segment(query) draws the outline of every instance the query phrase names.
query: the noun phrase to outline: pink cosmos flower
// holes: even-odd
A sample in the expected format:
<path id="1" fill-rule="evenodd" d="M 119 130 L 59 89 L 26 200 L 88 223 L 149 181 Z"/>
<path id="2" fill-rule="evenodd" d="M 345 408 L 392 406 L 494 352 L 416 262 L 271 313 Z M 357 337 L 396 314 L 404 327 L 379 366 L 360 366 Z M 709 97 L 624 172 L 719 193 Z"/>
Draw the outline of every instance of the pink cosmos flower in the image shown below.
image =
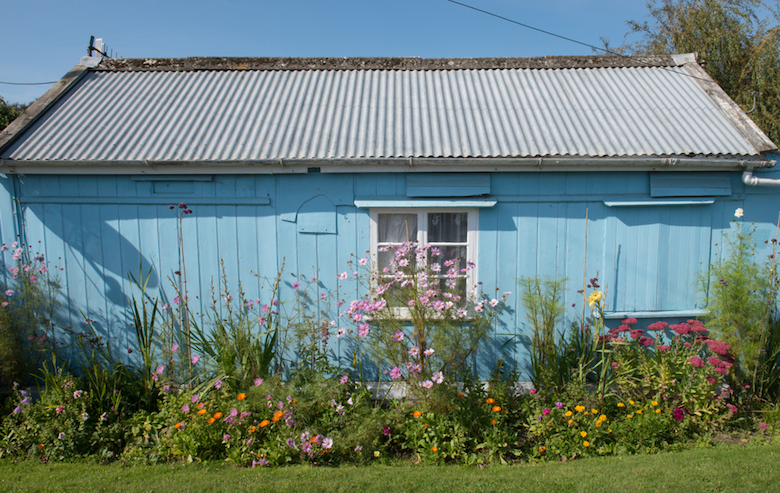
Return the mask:
<path id="1" fill-rule="evenodd" d="M 300 284 L 297 282 L 293 282 L 292 285 L 292 289 L 297 290 L 300 288 Z"/>
<path id="2" fill-rule="evenodd" d="M 408 353 L 409 355 L 414 357 L 419 355 L 419 348 L 416 346 L 412 346 L 408 351 Z"/>
<path id="3" fill-rule="evenodd" d="M 162 365 L 158 365 L 158 366 L 156 369 L 155 373 L 160 374 L 162 374 L 164 371 L 165 367 Z"/>
<path id="4" fill-rule="evenodd" d="M 328 449 L 332 448 L 333 444 L 333 439 L 330 437 L 324 437 L 322 440 L 322 448 L 324 449 Z"/>
<path id="5" fill-rule="evenodd" d="M 399 330 L 398 332 L 397 330 L 393 336 L 393 338 L 394 340 L 399 342 L 403 340 L 405 336 L 404 332 Z"/>
<path id="6" fill-rule="evenodd" d="M 175 352 L 179 349 L 179 345 L 176 343 L 174 343 L 171 347 L 171 352 Z"/>
<path id="7" fill-rule="evenodd" d="M 187 413 L 191 412 L 190 411 L 189 405 L 185 404 L 181 407 L 181 411 L 186 414 Z"/>
<path id="8" fill-rule="evenodd" d="M 369 333 L 369 324 L 367 323 L 361 323 L 358 327 L 358 336 L 363 337 L 367 336 Z"/>
<path id="9" fill-rule="evenodd" d="M 436 351 L 432 348 L 429 348 L 425 350 L 424 353 L 425 356 L 431 356 Z"/>
<path id="10" fill-rule="evenodd" d="M 443 374 L 441 371 L 437 371 L 432 374 L 432 379 L 434 383 L 439 384 L 443 383 Z"/>
<path id="11" fill-rule="evenodd" d="M 199 360 L 199 355 L 195 354 L 192 357 L 191 362 L 192 364 L 196 364 Z"/>
<path id="12" fill-rule="evenodd" d="M 338 275 L 338 279 L 341 280 L 346 280 L 348 277 L 348 273 L 345 271 Z"/>
<path id="13" fill-rule="evenodd" d="M 256 378 L 254 381 L 254 385 L 257 386 L 258 386 L 262 385 L 263 381 L 263 379 L 261 378 Z"/>
<path id="14" fill-rule="evenodd" d="M 422 386 L 427 389 L 431 388 L 433 386 L 433 382 L 430 380 L 426 380 L 422 382 Z"/>
<path id="15" fill-rule="evenodd" d="M 340 378 L 339 382 L 342 384 L 346 384 L 347 383 L 349 379 L 348 375 L 344 375 Z"/>
<path id="16" fill-rule="evenodd" d="M 5 291 L 5 295 L 11 297 L 9 296 L 13 296 L 15 292 L 13 289 L 8 289 Z"/>
<path id="17" fill-rule="evenodd" d="M 219 389 L 221 389 L 222 383 L 221 379 L 218 379 L 214 384 L 214 388 Z"/>
<path id="18" fill-rule="evenodd" d="M 394 366 L 390 371 L 389 375 L 393 380 L 401 378 L 402 375 L 401 370 L 398 366 Z"/>

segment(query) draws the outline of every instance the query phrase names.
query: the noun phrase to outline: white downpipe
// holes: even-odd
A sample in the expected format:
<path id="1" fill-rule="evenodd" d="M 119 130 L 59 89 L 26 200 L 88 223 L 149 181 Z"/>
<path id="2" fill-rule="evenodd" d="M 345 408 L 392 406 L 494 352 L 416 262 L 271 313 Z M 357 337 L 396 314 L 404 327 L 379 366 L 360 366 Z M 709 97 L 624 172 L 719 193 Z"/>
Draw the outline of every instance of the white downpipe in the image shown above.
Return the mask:
<path id="1" fill-rule="evenodd" d="M 743 183 L 750 186 L 780 186 L 780 179 L 763 178 L 753 177 L 753 168 L 749 168 L 743 171 L 742 178 Z"/>

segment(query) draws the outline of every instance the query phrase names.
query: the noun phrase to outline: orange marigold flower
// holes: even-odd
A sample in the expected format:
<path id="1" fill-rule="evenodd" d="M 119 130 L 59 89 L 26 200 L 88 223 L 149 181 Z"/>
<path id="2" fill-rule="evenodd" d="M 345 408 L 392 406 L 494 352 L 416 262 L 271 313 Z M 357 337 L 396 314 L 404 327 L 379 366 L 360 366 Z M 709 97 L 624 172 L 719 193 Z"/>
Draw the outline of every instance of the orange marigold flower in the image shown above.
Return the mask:
<path id="1" fill-rule="evenodd" d="M 499 406 L 495 406 L 492 408 L 493 412 L 499 412 L 501 411 L 501 407 Z"/>
<path id="2" fill-rule="evenodd" d="M 588 441 L 584 441 L 583 444 L 584 447 L 589 447 L 590 443 Z"/>
<path id="3" fill-rule="evenodd" d="M 585 407 L 580 405 L 579 405 L 575 407 L 575 409 L 577 412 L 581 412 L 585 411 Z"/>
<path id="4" fill-rule="evenodd" d="M 417 418 L 421 417 L 422 414 L 421 411 L 418 410 L 413 413 L 413 416 Z"/>
<path id="5" fill-rule="evenodd" d="M 485 400 L 487 404 L 491 404 L 495 403 L 495 400 L 493 398 L 489 398 Z"/>
<path id="6" fill-rule="evenodd" d="M 242 400 L 246 399 L 246 394 L 244 393 L 239 393 L 237 397 L 237 399 L 240 401 L 244 401 Z"/>
<path id="7" fill-rule="evenodd" d="M 631 405 L 635 405 L 635 402 L 633 400 L 629 400 L 629 404 Z"/>
<path id="8" fill-rule="evenodd" d="M 429 425 L 428 423 L 424 423 L 423 426 L 427 428 Z"/>
<path id="9" fill-rule="evenodd" d="M 618 402 L 617 407 L 625 407 L 625 404 L 621 403 L 619 403 Z"/>
<path id="10" fill-rule="evenodd" d="M 276 411 L 272 419 L 272 421 L 276 422 L 280 420 L 283 416 L 283 412 L 281 411 Z"/>
<path id="11" fill-rule="evenodd" d="M 642 414 L 642 410 L 640 409 L 635 412 L 638 414 Z"/>
<path id="12" fill-rule="evenodd" d="M 538 448 L 539 454 L 544 454 L 546 452 L 546 448 L 545 446 L 541 446 Z"/>
<path id="13" fill-rule="evenodd" d="M 572 412 L 571 411 L 567 411 L 565 414 L 565 416 L 569 417 L 572 416 Z"/>
<path id="14" fill-rule="evenodd" d="M 262 420 L 260 424 L 258 425 L 262 428 L 263 427 L 265 427 L 270 424 L 270 421 L 268 420 Z"/>
<path id="15" fill-rule="evenodd" d="M 655 413 L 656 412 L 657 413 L 661 413 L 661 409 L 656 409 Z"/>
<path id="16" fill-rule="evenodd" d="M 438 447 L 434 446 L 433 445 L 432 450 L 433 452 L 437 452 L 438 451 Z"/>
<path id="17" fill-rule="evenodd" d="M 458 393 L 456 397 L 459 398 L 459 399 L 464 397 L 464 394 L 462 393 Z"/>
<path id="18" fill-rule="evenodd" d="M 202 415 L 206 414 L 207 411 L 204 409 L 200 409 L 197 414 Z"/>
<path id="19" fill-rule="evenodd" d="M 208 421 L 209 424 L 213 424 L 215 421 L 215 419 L 214 418 L 210 418 Z"/>
<path id="20" fill-rule="evenodd" d="M 179 429 L 182 425 L 182 423 L 181 422 L 177 422 L 174 427 L 177 429 Z"/>
<path id="21" fill-rule="evenodd" d="M 257 429 L 257 427 L 255 426 L 253 426 L 248 429 L 248 433 L 254 433 Z"/>
<path id="22" fill-rule="evenodd" d="M 492 424 L 495 425 L 497 424 L 497 422 L 494 418 L 494 420 L 492 420 Z"/>
<path id="23" fill-rule="evenodd" d="M 218 412 L 214 414 L 213 417 L 215 420 L 223 418 L 221 417 L 224 415 L 220 412 Z"/>

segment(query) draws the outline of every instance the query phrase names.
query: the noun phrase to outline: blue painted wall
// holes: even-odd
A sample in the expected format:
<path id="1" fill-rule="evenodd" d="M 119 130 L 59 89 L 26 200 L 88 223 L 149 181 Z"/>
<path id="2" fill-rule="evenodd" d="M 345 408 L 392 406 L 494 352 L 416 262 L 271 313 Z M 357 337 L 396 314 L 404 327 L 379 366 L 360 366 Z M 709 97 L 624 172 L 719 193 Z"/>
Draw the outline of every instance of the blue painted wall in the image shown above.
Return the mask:
<path id="1" fill-rule="evenodd" d="M 211 300 L 211 281 L 219 281 L 221 260 L 233 290 L 240 279 L 248 298 L 267 298 L 259 278 L 274 276 L 284 260 L 285 271 L 319 278 L 318 293 L 329 293 L 348 302 L 356 297 L 356 283 L 337 283 L 338 272 L 356 270 L 348 263 L 369 250 L 369 210 L 355 207 L 354 199 L 378 197 L 407 200 L 405 173 L 335 174 L 313 173 L 303 175 L 207 175 L 171 177 L 27 175 L 0 178 L 0 240 L 8 245 L 18 237 L 46 257 L 63 282 L 61 325 L 79 326 L 81 310 L 94 320 L 112 346 L 123 355 L 133 342 L 126 298 L 131 291 L 127 275 L 154 266 L 150 293 L 164 292 L 170 301 L 175 295 L 170 281 L 182 267 L 178 247 L 178 219 L 168 205 L 185 201 L 194 213 L 183 218 L 182 234 L 190 300 L 201 313 L 200 300 Z M 525 331 L 524 313 L 519 308 L 517 279 L 524 276 L 568 277 L 565 301 L 570 319 L 579 318 L 582 306 L 583 263 L 585 255 L 585 217 L 587 209 L 587 276 L 598 276 L 607 293 L 607 308 L 617 319 L 630 312 L 654 321 L 663 316 L 690 318 L 707 305 L 696 283 L 699 273 L 722 251 L 722 235 L 734 227 L 734 209 L 744 207 L 746 222 L 754 222 L 762 255 L 770 252 L 763 242 L 774 237 L 780 204 L 780 188 L 743 186 L 738 172 L 696 175 L 716 177 L 731 190 L 703 201 L 694 181 L 681 180 L 679 196 L 663 198 L 665 205 L 651 204 L 651 172 L 573 172 L 569 173 L 491 173 L 489 198 L 497 201 L 496 206 L 479 209 L 479 243 L 478 274 L 485 290 L 513 291 L 509 301 L 514 310 L 502 319 L 495 342 L 482 356 L 478 364 L 483 375 L 491 369 L 504 338 Z M 525 363 L 525 353 L 522 346 L 514 346 L 505 357 Z M 291 297 L 290 275 L 282 291 L 282 299 Z M 769 171 L 760 176 L 780 177 L 780 173 Z M 335 341 L 333 349 L 346 353 Z"/>

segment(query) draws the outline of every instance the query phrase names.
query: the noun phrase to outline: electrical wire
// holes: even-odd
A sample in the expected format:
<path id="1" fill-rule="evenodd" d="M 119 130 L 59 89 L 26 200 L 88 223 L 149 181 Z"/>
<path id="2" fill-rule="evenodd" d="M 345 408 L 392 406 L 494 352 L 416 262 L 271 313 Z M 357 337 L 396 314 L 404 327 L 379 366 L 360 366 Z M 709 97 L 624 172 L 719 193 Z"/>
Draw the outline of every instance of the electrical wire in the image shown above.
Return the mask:
<path id="1" fill-rule="evenodd" d="M 48 82 L 44 82 L 26 83 L 12 82 L 8 82 L 0 81 L 0 84 L 17 85 L 41 85 L 54 84 L 58 82 L 59 81 Z"/>
<path id="2" fill-rule="evenodd" d="M 554 33 L 525 24 L 503 16 L 481 9 L 472 6 L 455 0 L 447 0 L 447 1 L 484 14 L 533 30 L 545 34 L 555 37 L 603 52 L 607 54 L 627 58 L 632 58 L 631 56 L 612 51 Z M 667 67 L 656 67 L 664 70 L 680 75 L 707 82 L 712 82 L 712 80 L 707 79 L 683 72 L 678 71 Z"/>

